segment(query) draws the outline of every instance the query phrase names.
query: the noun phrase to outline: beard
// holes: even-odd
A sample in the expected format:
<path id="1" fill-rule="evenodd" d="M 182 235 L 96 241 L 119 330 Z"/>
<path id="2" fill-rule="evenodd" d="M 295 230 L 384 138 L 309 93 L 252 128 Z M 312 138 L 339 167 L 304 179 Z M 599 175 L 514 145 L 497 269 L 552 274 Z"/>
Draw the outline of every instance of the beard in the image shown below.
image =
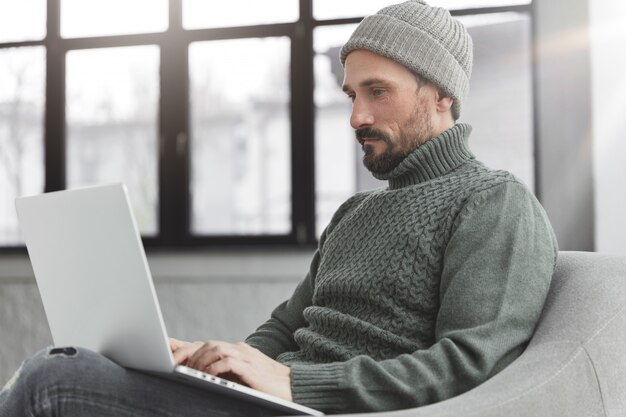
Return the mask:
<path id="1" fill-rule="evenodd" d="M 408 120 L 404 124 L 400 126 L 400 131 L 397 139 L 377 129 L 368 127 L 355 130 L 356 137 L 361 145 L 364 152 L 363 161 L 364 166 L 371 172 L 375 174 L 384 174 L 389 172 L 395 168 L 411 153 L 421 145 L 432 138 L 433 129 L 429 113 L 425 105 L 422 101 L 418 101 L 413 112 Z M 365 138 L 382 140 L 386 145 L 386 149 L 380 154 L 376 154 L 373 146 L 369 145 L 364 145 Z"/>

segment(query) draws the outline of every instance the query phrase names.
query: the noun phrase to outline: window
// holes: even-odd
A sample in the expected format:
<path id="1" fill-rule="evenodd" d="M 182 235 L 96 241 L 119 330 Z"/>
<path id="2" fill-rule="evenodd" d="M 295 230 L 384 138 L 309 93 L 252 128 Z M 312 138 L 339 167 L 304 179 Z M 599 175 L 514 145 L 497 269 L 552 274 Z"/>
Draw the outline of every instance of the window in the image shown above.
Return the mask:
<path id="1" fill-rule="evenodd" d="M 158 234 L 157 199 L 158 176 L 157 169 L 158 136 L 157 130 L 159 75 L 159 51 L 156 46 L 141 46 L 77 50 L 68 52 L 66 60 L 66 173 L 68 189 L 104 183 L 123 182 L 127 185 L 133 205 L 138 226 L 142 234 L 152 236 Z"/>
<path id="2" fill-rule="evenodd" d="M 373 0 L 353 2 L 346 1 L 342 2 L 334 0 L 314 0 L 313 5 L 313 14 L 316 20 L 326 20 L 344 18 L 356 18 L 371 14 L 382 8 L 401 1 L 377 0 Z M 428 0 L 428 4 L 432 6 L 443 7 L 450 10 L 460 10 L 493 7 L 502 7 L 531 4 L 531 0 Z"/>
<path id="3" fill-rule="evenodd" d="M 349 124 L 350 104 L 341 90 L 343 70 L 338 60 L 339 49 L 364 15 L 373 13 L 391 2 L 378 0 L 343 2 L 324 0 L 239 0 L 221 3 L 198 0 L 64 0 L 5 0 L 0 6 L 0 174 L 0 248 L 21 247 L 13 201 L 18 196 L 75 187 L 122 181 L 128 185 L 135 215 L 147 245 L 169 247 L 236 244 L 313 245 L 339 204 L 357 191 L 383 186 L 362 167 L 360 151 Z M 533 132 L 533 84 L 531 67 L 532 5 L 529 0 L 431 0 L 431 4 L 454 8 L 453 13 L 465 22 L 475 41 L 475 57 L 472 88 L 462 116 L 475 127 L 469 144 L 478 156 L 493 167 L 509 169 L 532 187 L 535 180 Z"/>
<path id="4" fill-rule="evenodd" d="M 18 224 L 14 206 L 14 196 L 38 193 L 42 192 L 44 183 L 43 163 L 43 113 L 45 50 L 39 46 L 31 47 L 0 49 L 0 85 L 4 86 L 0 91 L 0 191 L 0 244 L 17 244 L 19 240 Z"/>
<path id="5" fill-rule="evenodd" d="M 473 132 L 470 138 L 470 147 L 480 160 L 492 168 L 508 170 L 518 177 L 533 191 L 535 179 L 533 129 L 533 105 L 531 51 L 531 23 L 528 13 L 495 13 L 483 16 L 467 16 L 461 18 L 474 40 L 474 64 L 469 97 L 461 119 L 472 123 Z"/>
<path id="6" fill-rule="evenodd" d="M 474 128 L 469 140 L 470 149 L 490 167 L 509 170 L 533 189 L 535 178 L 533 127 L 533 114 L 530 16 L 528 12 L 507 12 L 460 16 L 474 42 L 474 61 L 470 93 L 464 106 L 460 122 L 467 121 Z M 316 232 L 318 237 L 339 205 L 356 192 L 386 186 L 386 182 L 376 180 L 362 165 L 360 148 L 354 138 L 354 133 L 349 124 L 351 105 L 341 90 L 343 70 L 339 62 L 340 49 L 355 28 L 355 24 L 318 26 L 314 33 L 315 102 L 316 188 Z M 325 13 L 342 11 L 328 7 Z M 479 1 L 468 1 L 463 3 L 470 6 Z M 452 3 L 442 1 L 429 4 Z"/>
<path id="7" fill-rule="evenodd" d="M 193 234 L 218 235 L 230 235 L 288 234 L 290 230 L 291 209 L 290 205 L 291 193 L 290 168 L 289 66 L 290 44 L 288 37 L 195 42 L 190 47 L 191 137 L 191 168 L 192 230 Z"/>
<path id="8" fill-rule="evenodd" d="M 183 0 L 183 25 L 185 29 L 195 29 L 248 26 L 252 25 L 273 24 L 297 21 L 299 16 L 298 1 L 290 0 L 230 0 L 226 3 L 213 1 L 199 0 Z"/>
<path id="9" fill-rule="evenodd" d="M 168 5 L 167 0 L 61 0 L 61 35 L 65 38 L 71 38 L 118 35 L 153 32 L 161 32 L 167 29 L 168 21 Z"/>
<path id="10" fill-rule="evenodd" d="M 46 35 L 46 0 L 3 0 L 0 4 L 0 43 L 17 42 L 38 40 L 42 40 Z"/>

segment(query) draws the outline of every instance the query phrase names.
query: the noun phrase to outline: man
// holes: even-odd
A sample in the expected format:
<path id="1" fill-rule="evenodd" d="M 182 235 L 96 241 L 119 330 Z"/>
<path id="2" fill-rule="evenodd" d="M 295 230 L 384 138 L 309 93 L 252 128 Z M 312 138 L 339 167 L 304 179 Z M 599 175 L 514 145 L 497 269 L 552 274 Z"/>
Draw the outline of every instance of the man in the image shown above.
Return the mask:
<path id="1" fill-rule="evenodd" d="M 241 345 L 215 341 L 190 343 L 171 339 L 171 346 L 177 363 L 233 379 L 257 389 L 328 413 L 390 410 L 420 406 L 456 396 L 493 376 L 521 354 L 533 332 L 545 300 L 556 259 L 556 242 L 545 213 L 530 192 L 508 172 L 490 170 L 475 160 L 466 143 L 471 126 L 457 123 L 468 88 L 472 61 L 472 42 L 464 27 L 443 9 L 430 7 L 423 0 L 413 0 L 383 9 L 363 21 L 340 52 L 345 71 L 343 89 L 354 104 L 350 122 L 364 151 L 364 164 L 378 178 L 389 182 L 388 188 L 354 195 L 340 207 L 321 237 L 308 274 L 290 299 L 275 309 L 270 319 Z M 252 414 L 250 406 L 127 371 L 92 353 L 72 350 L 69 354 L 43 353 L 30 361 L 0 399 L 0 415 L 27 406 L 35 416 L 52 403 L 68 407 L 67 415 L 79 415 L 78 408 L 90 416 L 126 412 L 135 415 L 197 415 Z"/>

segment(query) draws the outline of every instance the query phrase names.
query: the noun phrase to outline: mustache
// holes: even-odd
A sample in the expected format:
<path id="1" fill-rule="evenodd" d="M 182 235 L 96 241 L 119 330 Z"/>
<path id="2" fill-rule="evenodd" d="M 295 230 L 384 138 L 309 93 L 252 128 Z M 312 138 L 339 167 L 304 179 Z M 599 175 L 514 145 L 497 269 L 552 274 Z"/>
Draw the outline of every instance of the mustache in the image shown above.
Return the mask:
<path id="1" fill-rule="evenodd" d="M 381 140 L 387 143 L 391 143 L 391 138 L 385 133 L 374 128 L 368 127 L 363 128 L 355 129 L 355 134 L 356 138 L 361 145 L 363 145 L 365 139 L 376 139 Z"/>

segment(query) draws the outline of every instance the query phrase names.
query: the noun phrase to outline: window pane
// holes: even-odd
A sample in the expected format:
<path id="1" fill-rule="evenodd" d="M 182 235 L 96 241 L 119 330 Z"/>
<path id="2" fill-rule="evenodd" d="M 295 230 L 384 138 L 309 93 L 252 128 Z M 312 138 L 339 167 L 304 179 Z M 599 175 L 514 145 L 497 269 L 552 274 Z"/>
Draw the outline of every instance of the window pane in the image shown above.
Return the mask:
<path id="1" fill-rule="evenodd" d="M 155 46 L 143 46 L 72 51 L 67 54 L 67 188 L 115 182 L 123 182 L 127 185 L 140 231 L 145 235 L 157 234 L 157 123 L 159 88 L 159 49 Z"/>
<path id="2" fill-rule="evenodd" d="M 117 35 L 165 31 L 168 26 L 168 0 L 61 0 L 61 35 L 67 38 Z"/>
<path id="3" fill-rule="evenodd" d="M 469 95 L 460 120 L 466 121 L 473 126 L 473 132 L 470 138 L 470 145 L 477 158 L 492 168 L 508 170 L 517 176 L 533 191 L 534 185 L 533 103 L 531 63 L 531 21 L 527 15 L 518 13 L 504 13 L 480 16 L 470 16 L 462 19 L 474 41 L 474 64 Z"/>
<path id="4" fill-rule="evenodd" d="M 459 10 L 472 8 L 493 7 L 524 5 L 530 4 L 533 0 L 431 0 L 427 3 L 434 6 L 443 7 L 452 10 Z"/>
<path id="5" fill-rule="evenodd" d="M 192 196 L 192 232 L 198 234 L 288 234 L 291 229 L 290 125 L 289 106 L 290 99 L 289 80 L 290 42 L 288 38 L 265 38 L 192 43 L 190 47 L 190 71 L 192 134 L 191 142 L 192 156 L 191 184 Z"/>
<path id="6" fill-rule="evenodd" d="M 352 107 L 351 102 L 341 89 L 343 78 L 343 69 L 339 60 L 339 51 L 357 25 L 342 25 L 340 26 L 326 26 L 315 29 L 314 35 L 315 104 L 316 108 L 315 125 L 316 221 L 316 230 L 319 236 L 340 204 L 357 191 L 361 191 L 386 186 L 384 182 L 376 180 L 364 167 L 361 162 L 362 152 L 349 122 Z"/>
<path id="7" fill-rule="evenodd" d="M 314 0 L 313 7 L 314 17 L 318 20 L 358 17 L 370 15 L 375 13 L 379 10 L 393 3 L 388 0 L 372 0 L 350 1 L 322 0 Z M 428 4 L 433 6 L 444 7 L 451 10 L 459 10 L 471 8 L 505 6 L 530 4 L 532 0 L 429 0 Z"/>
<path id="8" fill-rule="evenodd" d="M 196 0 L 183 0 L 183 24 L 186 29 L 194 29 L 239 26 L 293 22 L 298 20 L 299 14 L 298 0 L 240 0 L 218 1 Z"/>
<path id="9" fill-rule="evenodd" d="M 43 39 L 46 35 L 46 0 L 2 0 L 0 3 L 0 43 L 7 42 L 14 42 Z"/>
<path id="10" fill-rule="evenodd" d="M 320 20 L 342 18 L 360 17 L 370 15 L 375 13 L 379 10 L 393 3 L 388 0 L 371 0 L 349 1 L 323 0 L 313 0 L 313 14 L 315 19 Z"/>
<path id="11" fill-rule="evenodd" d="M 21 48 L 0 49 L 0 123 L 0 245 L 17 245 L 22 243 L 19 234 L 14 199 L 19 196 L 43 193 L 44 183 L 43 139 L 43 123 L 45 84 L 45 49 L 41 47 L 25 47 Z"/>
<path id="12" fill-rule="evenodd" d="M 462 19 L 474 41 L 474 66 L 469 97 L 464 106 L 461 120 L 469 123 L 474 127 L 469 143 L 473 153 L 490 167 L 509 170 L 533 189 L 534 177 L 532 98 L 532 84 L 530 58 L 530 20 L 525 14 L 511 13 L 470 16 Z M 354 29 L 355 25 L 318 27 L 314 34 L 315 57 L 316 153 L 316 195 L 317 231 L 319 235 L 339 205 L 355 192 L 386 186 L 386 182 L 377 181 L 362 165 L 362 152 L 354 137 L 354 132 L 350 126 L 351 103 L 340 88 L 343 77 L 343 69 L 339 61 L 339 51 Z"/>

